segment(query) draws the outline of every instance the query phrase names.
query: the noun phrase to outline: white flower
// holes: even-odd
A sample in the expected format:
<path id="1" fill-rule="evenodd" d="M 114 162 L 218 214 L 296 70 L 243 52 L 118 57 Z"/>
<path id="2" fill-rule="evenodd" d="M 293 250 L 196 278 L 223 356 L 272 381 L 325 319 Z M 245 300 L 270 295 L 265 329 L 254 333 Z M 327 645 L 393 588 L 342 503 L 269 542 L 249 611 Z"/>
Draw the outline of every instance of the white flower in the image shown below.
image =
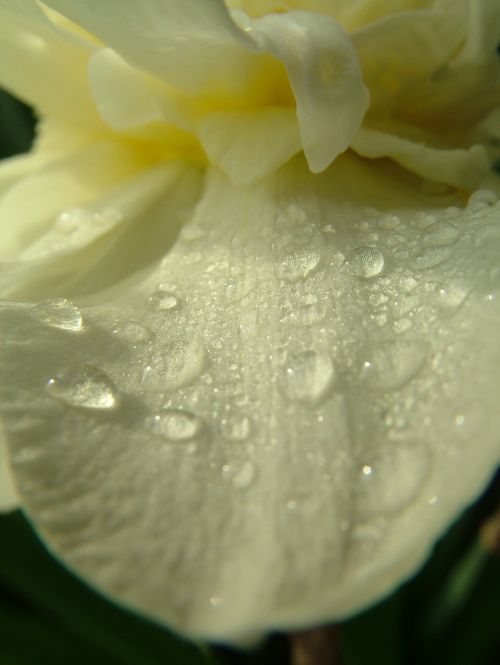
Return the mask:
<path id="1" fill-rule="evenodd" d="M 500 181 L 491 168 L 499 138 L 499 2 L 468 0 L 261 1 L 169 0 L 0 0 L 0 82 L 35 105 L 43 118 L 34 152 L 5 163 L 0 171 L 1 273 L 1 406 L 11 469 L 22 506 L 56 553 L 86 579 L 111 596 L 190 635 L 235 641 L 276 628 L 284 629 L 341 619 L 388 593 L 419 566 L 444 528 L 483 488 L 499 459 L 500 317 Z M 1 499 L 5 506 L 15 499 L 6 474 Z"/>

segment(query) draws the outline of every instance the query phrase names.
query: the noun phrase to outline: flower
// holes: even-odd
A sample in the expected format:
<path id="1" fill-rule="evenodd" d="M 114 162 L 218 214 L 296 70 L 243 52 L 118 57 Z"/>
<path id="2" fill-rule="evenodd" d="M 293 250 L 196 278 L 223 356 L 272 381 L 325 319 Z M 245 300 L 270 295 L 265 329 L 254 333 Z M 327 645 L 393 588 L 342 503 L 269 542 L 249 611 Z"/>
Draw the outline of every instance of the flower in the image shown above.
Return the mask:
<path id="1" fill-rule="evenodd" d="M 0 172 L 2 237 L 1 404 L 10 468 L 21 504 L 56 554 L 97 588 L 189 635 L 236 642 L 275 628 L 286 629 L 344 618 L 389 592 L 420 565 L 443 529 L 483 488 L 499 460 L 498 417 L 500 346 L 494 337 L 499 321 L 500 181 L 492 169 L 499 138 L 499 5 L 493 0 L 334 1 L 204 0 L 163 1 L 0 0 L 0 18 L 9 28 L 0 43 L 0 80 L 17 95 L 34 103 L 42 118 L 34 152 L 5 163 Z"/>

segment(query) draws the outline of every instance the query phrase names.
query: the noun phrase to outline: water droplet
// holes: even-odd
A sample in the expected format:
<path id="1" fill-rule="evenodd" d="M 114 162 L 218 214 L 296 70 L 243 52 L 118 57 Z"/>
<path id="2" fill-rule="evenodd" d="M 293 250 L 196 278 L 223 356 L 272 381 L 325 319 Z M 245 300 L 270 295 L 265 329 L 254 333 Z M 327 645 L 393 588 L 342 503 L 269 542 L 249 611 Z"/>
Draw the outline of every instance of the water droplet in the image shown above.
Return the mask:
<path id="1" fill-rule="evenodd" d="M 151 295 L 149 299 L 149 303 L 156 309 L 160 311 L 167 311 L 174 310 L 178 306 L 179 302 L 178 297 L 174 293 L 159 286 L 157 290 Z"/>
<path id="2" fill-rule="evenodd" d="M 485 204 L 489 206 L 495 204 L 498 200 L 497 195 L 492 191 L 484 189 L 480 189 L 473 193 L 469 198 L 467 204 L 469 206 L 473 206 L 477 204 Z"/>
<path id="3" fill-rule="evenodd" d="M 70 300 L 60 298 L 46 300 L 36 305 L 32 311 L 33 315 L 40 321 L 52 327 L 70 331 L 77 331 L 81 330 L 83 323 L 82 315 L 80 311 Z"/>
<path id="4" fill-rule="evenodd" d="M 188 411 L 173 409 L 166 409 L 159 414 L 153 417 L 153 428 L 155 433 L 165 439 L 175 442 L 181 442 L 190 441 L 196 437 L 201 433 L 203 422 L 198 416 Z"/>
<path id="5" fill-rule="evenodd" d="M 78 231 L 91 225 L 94 217 L 90 211 L 83 208 L 73 208 L 62 212 L 55 220 L 55 225 L 60 232 L 66 235 L 70 235 Z"/>
<path id="6" fill-rule="evenodd" d="M 453 248 L 448 246 L 441 246 L 437 247 L 431 247 L 425 250 L 413 260 L 413 267 L 422 270 L 435 267 L 439 265 L 449 258 L 450 258 L 453 253 Z"/>
<path id="7" fill-rule="evenodd" d="M 292 499 L 291 499 L 287 501 L 286 506 L 287 510 L 291 511 L 295 511 L 297 507 L 297 503 L 296 500 Z"/>
<path id="8" fill-rule="evenodd" d="M 80 366 L 72 369 L 59 376 L 50 379 L 47 385 L 47 390 L 51 396 L 60 401 L 71 406 L 83 408 L 100 410 L 113 408 L 118 402 L 118 392 L 116 387 L 106 374 L 93 366 Z"/>
<path id="9" fill-rule="evenodd" d="M 240 469 L 233 478 L 233 485 L 239 489 L 247 489 L 252 483 L 254 479 L 255 475 L 255 469 L 254 465 L 250 462 L 245 462 Z"/>
<path id="10" fill-rule="evenodd" d="M 390 391 L 402 388 L 420 373 L 426 365 L 428 350 L 427 344 L 418 340 L 410 340 L 399 339 L 385 342 L 373 348 L 364 362 L 361 371 L 361 379 L 366 386 L 373 390 Z"/>
<path id="11" fill-rule="evenodd" d="M 376 248 L 368 246 L 364 246 L 356 249 L 351 253 L 347 261 L 347 267 L 350 273 L 360 278 L 369 279 L 378 276 L 382 271 L 384 267 L 384 255 Z"/>
<path id="12" fill-rule="evenodd" d="M 233 416 L 233 417 L 224 418 L 221 422 L 221 433 L 227 440 L 234 441 L 242 441 L 248 438 L 251 430 L 250 418 Z"/>
<path id="13" fill-rule="evenodd" d="M 280 378 L 280 387 L 283 393 L 290 399 L 303 402 L 317 403 L 325 396 L 333 384 L 335 376 L 335 370 L 331 357 L 325 353 L 319 353 L 313 350 L 309 350 L 291 355 L 283 366 Z"/>
<path id="14" fill-rule="evenodd" d="M 459 230 L 454 226 L 446 222 L 436 222 L 427 228 L 423 236 L 422 241 L 423 245 L 428 247 L 435 246 L 444 246 L 456 242 L 459 236 Z"/>
<path id="15" fill-rule="evenodd" d="M 316 269 L 320 261 L 320 256 L 314 251 L 304 249 L 288 255 L 282 259 L 281 263 L 276 267 L 276 273 L 278 277 L 287 281 L 292 282 L 298 281 L 304 279 L 312 272 Z"/>
<path id="16" fill-rule="evenodd" d="M 376 516 L 382 513 L 399 512 L 416 498 L 423 486 L 429 470 L 430 460 L 427 448 L 422 443 L 404 443 L 400 442 L 384 449 L 369 465 L 362 466 L 358 487 L 358 508 L 364 519 Z M 365 469 L 370 469 L 368 474 Z"/>
<path id="17" fill-rule="evenodd" d="M 451 281 L 445 284 L 439 285 L 436 288 L 436 294 L 437 304 L 443 312 L 451 313 L 457 310 L 462 304 L 468 296 L 468 291 L 464 284 L 456 281 L 454 282 Z"/>
<path id="18" fill-rule="evenodd" d="M 153 331 L 138 323 L 133 321 L 124 321 L 126 322 L 116 324 L 112 331 L 117 337 L 133 344 L 142 343 L 149 341 L 154 337 Z"/>
<path id="19" fill-rule="evenodd" d="M 299 326 L 310 326 L 321 322 L 326 317 L 326 308 L 318 301 L 318 297 L 314 294 L 307 294 L 297 298 L 295 302 L 290 302 L 286 304 L 287 313 L 279 320 L 283 323 Z"/>
<path id="20" fill-rule="evenodd" d="M 412 323 L 410 319 L 405 318 L 401 318 L 394 321 L 393 326 L 394 331 L 398 334 L 401 334 L 407 331 L 412 328 Z"/>

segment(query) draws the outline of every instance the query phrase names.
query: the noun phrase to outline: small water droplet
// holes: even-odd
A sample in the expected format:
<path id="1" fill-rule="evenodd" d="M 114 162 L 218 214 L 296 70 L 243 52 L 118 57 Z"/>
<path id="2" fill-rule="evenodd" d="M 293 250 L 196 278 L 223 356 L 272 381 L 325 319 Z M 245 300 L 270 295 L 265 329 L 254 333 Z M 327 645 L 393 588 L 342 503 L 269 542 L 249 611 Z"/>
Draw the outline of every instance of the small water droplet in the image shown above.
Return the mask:
<path id="1" fill-rule="evenodd" d="M 364 246 L 356 249 L 351 253 L 347 260 L 347 267 L 350 273 L 357 277 L 368 279 L 378 276 L 382 271 L 384 267 L 384 255 L 376 248 L 368 246 Z"/>
<path id="2" fill-rule="evenodd" d="M 325 353 L 319 353 L 313 350 L 309 350 L 291 355 L 283 365 L 280 380 L 280 387 L 283 393 L 290 399 L 303 402 L 316 403 L 326 396 L 334 381 L 335 375 L 334 365 L 330 356 Z"/>
<path id="3" fill-rule="evenodd" d="M 395 390 L 403 387 L 413 379 L 422 371 L 426 364 L 428 352 L 427 344 L 418 340 L 410 340 L 398 339 L 389 342 L 385 342 L 373 348 L 368 357 L 364 362 L 361 371 L 361 379 L 366 386 L 372 390 L 389 391 Z"/>
<path id="4" fill-rule="evenodd" d="M 175 409 L 166 409 L 159 414 L 153 417 L 153 429 L 156 434 L 170 441 L 179 442 L 191 441 L 201 433 L 203 424 L 202 420 L 192 412 Z"/>
<path id="5" fill-rule="evenodd" d="M 133 344 L 142 343 L 149 341 L 154 337 L 153 331 L 138 323 L 133 321 L 124 321 L 126 322 L 116 324 L 111 333 L 117 336 L 117 337 Z"/>
<path id="6" fill-rule="evenodd" d="M 427 448 L 422 443 L 404 443 L 400 442 L 384 449 L 370 464 L 362 467 L 358 488 L 358 509 L 365 519 L 384 513 L 398 512 L 416 498 L 423 486 L 429 470 L 430 460 Z M 371 472 L 366 473 L 367 467 Z"/>
<path id="7" fill-rule="evenodd" d="M 448 245 L 456 242 L 459 236 L 459 230 L 454 226 L 446 222 L 436 222 L 427 228 L 422 238 L 422 244 L 427 247 Z"/>
<path id="8" fill-rule="evenodd" d="M 55 225 L 60 232 L 66 235 L 70 235 L 78 231 L 91 225 L 94 217 L 91 211 L 82 208 L 73 208 L 64 211 L 58 215 L 55 221 Z"/>
<path id="9" fill-rule="evenodd" d="M 61 298 L 56 298 L 43 301 L 35 306 L 32 311 L 33 315 L 40 321 L 52 327 L 70 331 L 78 331 L 82 329 L 83 321 L 81 312 L 71 301 Z"/>
<path id="10" fill-rule="evenodd" d="M 251 426 L 249 418 L 245 417 L 231 416 L 233 417 L 224 418 L 221 422 L 220 426 L 223 437 L 231 441 L 243 441 L 248 438 L 251 430 Z"/>
<path id="11" fill-rule="evenodd" d="M 462 304 L 468 296 L 467 288 L 461 283 L 456 281 L 447 282 L 449 283 L 437 285 L 436 290 L 436 298 L 439 308 L 443 311 L 448 313 L 456 311 Z"/>
<path id="12" fill-rule="evenodd" d="M 493 205 L 498 201 L 497 195 L 492 191 L 484 189 L 481 189 L 474 192 L 469 198 L 467 204 L 469 206 L 474 206 L 477 204 L 484 204 L 488 206 Z"/>
<path id="13" fill-rule="evenodd" d="M 430 247 L 426 249 L 418 256 L 413 260 L 413 265 L 416 269 L 423 270 L 435 267 L 447 260 L 453 253 L 453 248 L 448 246 L 440 246 L 438 247 Z"/>
<path id="14" fill-rule="evenodd" d="M 92 366 L 80 366 L 67 371 L 63 374 L 49 380 L 47 386 L 48 393 L 57 400 L 74 407 L 99 410 L 112 408 L 116 406 L 118 398 L 118 392 L 116 387 L 106 374 Z"/>
<path id="15" fill-rule="evenodd" d="M 313 251 L 304 249 L 288 255 L 284 257 L 276 269 L 276 273 L 279 278 L 291 282 L 298 281 L 304 279 L 317 268 L 320 261 L 320 255 Z"/>
<path id="16" fill-rule="evenodd" d="M 178 297 L 174 293 L 159 286 L 157 290 L 151 295 L 149 299 L 149 303 L 156 309 L 160 311 L 169 311 L 173 310 L 178 307 L 179 302 Z"/>
<path id="17" fill-rule="evenodd" d="M 295 511 L 297 507 L 297 503 L 296 500 L 292 499 L 291 499 L 287 501 L 286 506 L 287 510 L 291 511 Z"/>
<path id="18" fill-rule="evenodd" d="M 233 478 L 233 483 L 236 488 L 241 489 L 247 489 L 252 483 L 254 479 L 255 475 L 255 469 L 254 465 L 250 462 L 245 462 L 240 469 Z"/>

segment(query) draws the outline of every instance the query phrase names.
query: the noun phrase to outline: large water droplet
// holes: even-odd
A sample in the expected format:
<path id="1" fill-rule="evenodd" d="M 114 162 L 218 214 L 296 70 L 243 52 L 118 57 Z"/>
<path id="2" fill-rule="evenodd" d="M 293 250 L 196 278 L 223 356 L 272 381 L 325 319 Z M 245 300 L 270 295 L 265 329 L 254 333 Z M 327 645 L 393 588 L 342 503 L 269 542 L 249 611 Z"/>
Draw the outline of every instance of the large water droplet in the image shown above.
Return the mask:
<path id="1" fill-rule="evenodd" d="M 366 386 L 373 390 L 389 391 L 401 388 L 418 375 L 423 369 L 426 364 L 428 352 L 427 344 L 418 340 L 413 341 L 397 339 L 389 342 L 385 342 L 375 347 L 367 354 L 361 370 L 361 379 Z"/>
<path id="2" fill-rule="evenodd" d="M 70 300 L 60 298 L 46 300 L 38 304 L 33 308 L 32 313 L 37 319 L 47 325 L 52 327 L 70 331 L 80 331 L 83 325 L 83 321 L 81 312 Z"/>
<path id="3" fill-rule="evenodd" d="M 281 263 L 276 267 L 276 273 L 279 278 L 292 282 L 304 279 L 312 272 L 316 269 L 320 261 L 320 255 L 313 251 L 304 249 L 288 255 L 282 259 Z"/>
<path id="4" fill-rule="evenodd" d="M 280 378 L 280 388 L 287 397 L 293 400 L 312 403 L 317 403 L 325 396 L 333 384 L 335 376 L 334 365 L 330 356 L 325 353 L 319 353 L 313 350 L 309 350 L 291 355 L 283 366 Z"/>
<path id="5" fill-rule="evenodd" d="M 154 417 L 153 422 L 153 428 L 155 433 L 165 439 L 175 442 L 179 442 L 190 441 L 200 434 L 202 430 L 203 422 L 198 416 L 188 411 L 173 409 L 167 409 Z"/>
<path id="6" fill-rule="evenodd" d="M 406 443 L 401 442 L 386 448 L 368 463 L 361 466 L 358 484 L 358 508 L 364 520 L 382 513 L 399 512 L 417 497 L 423 486 L 429 470 L 430 460 L 427 448 L 423 444 L 414 442 Z"/>
<path id="7" fill-rule="evenodd" d="M 347 267 L 350 273 L 357 277 L 368 279 L 378 276 L 382 271 L 384 267 L 384 255 L 376 248 L 368 246 L 364 246 L 356 249 L 351 253 L 347 261 Z"/>
<path id="8" fill-rule="evenodd" d="M 98 369 L 91 366 L 79 366 L 67 371 L 63 374 L 50 379 L 47 385 L 47 390 L 50 395 L 61 402 L 76 407 L 99 410 L 112 408 L 117 405 L 118 392 L 116 387 L 108 376 Z"/>
<path id="9" fill-rule="evenodd" d="M 459 236 L 459 230 L 454 226 L 446 222 L 436 222 L 427 228 L 423 236 L 422 241 L 423 245 L 428 247 L 435 246 L 443 246 L 455 243 Z"/>

